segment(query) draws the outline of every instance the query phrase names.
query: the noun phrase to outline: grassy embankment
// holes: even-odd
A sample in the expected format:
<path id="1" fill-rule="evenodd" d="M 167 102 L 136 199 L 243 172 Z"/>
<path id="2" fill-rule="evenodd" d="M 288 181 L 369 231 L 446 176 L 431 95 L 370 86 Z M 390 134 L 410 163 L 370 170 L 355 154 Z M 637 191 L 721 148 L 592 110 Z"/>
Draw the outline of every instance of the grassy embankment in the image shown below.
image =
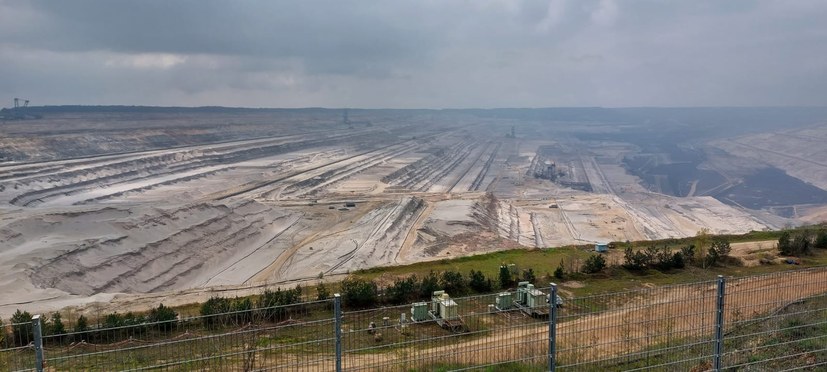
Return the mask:
<path id="1" fill-rule="evenodd" d="M 472 270 L 482 271 L 485 276 L 496 281 L 500 266 L 504 264 L 514 264 L 519 271 L 532 269 L 538 280 L 537 286 L 547 286 L 549 282 L 564 283 L 568 280 L 573 280 L 583 284 L 566 288 L 578 296 L 629 290 L 653 285 L 657 286 L 684 283 L 714 279 L 717 275 L 732 276 L 743 276 L 798 269 L 803 267 L 822 266 L 827 265 L 827 251 L 815 248 L 812 255 L 802 257 L 799 265 L 774 264 L 749 267 L 733 265 L 720 265 L 704 269 L 688 265 L 683 269 L 677 269 L 664 272 L 653 270 L 642 272 L 634 272 L 618 267 L 622 262 L 625 243 L 617 243 L 617 248 L 611 249 L 609 262 L 610 266 L 604 272 L 596 274 L 588 274 L 575 273 L 589 256 L 595 254 L 592 245 L 572 246 L 537 249 L 515 249 L 452 259 L 446 259 L 400 266 L 380 267 L 356 271 L 351 275 L 358 278 L 376 281 L 381 284 L 391 284 L 394 279 L 414 275 L 421 278 L 432 271 L 437 273 L 449 270 L 459 272 L 466 276 Z M 721 238 L 733 243 L 754 242 L 776 240 L 780 237 L 782 231 L 754 231 L 745 234 L 708 236 L 709 239 Z M 652 245 L 665 246 L 676 249 L 697 243 L 698 237 L 631 242 L 633 249 L 644 249 Z M 568 273 L 562 280 L 551 276 L 561 262 Z"/>

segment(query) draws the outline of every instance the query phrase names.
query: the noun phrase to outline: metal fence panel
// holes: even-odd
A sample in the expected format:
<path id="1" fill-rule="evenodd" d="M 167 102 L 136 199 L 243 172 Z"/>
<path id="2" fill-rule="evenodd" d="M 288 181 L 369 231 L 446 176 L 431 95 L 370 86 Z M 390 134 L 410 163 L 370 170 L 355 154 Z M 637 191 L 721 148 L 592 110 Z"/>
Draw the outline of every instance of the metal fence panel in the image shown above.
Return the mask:
<path id="1" fill-rule="evenodd" d="M 142 322 L 111 327 L 94 328 L 84 332 L 74 332 L 44 337 L 47 367 L 54 370 L 88 370 L 92 371 L 139 370 L 236 370 L 240 371 L 285 370 L 300 367 L 304 370 L 332 370 L 334 360 L 333 355 L 334 329 L 330 301 L 263 308 L 155 322 Z"/>
<path id="2" fill-rule="evenodd" d="M 35 371 L 35 350 L 32 342 L 33 338 L 33 330 L 31 321 L 23 323 L 8 323 L 4 324 L 3 332 L 0 332 L 0 370 L 7 371 Z"/>
<path id="3" fill-rule="evenodd" d="M 129 314 L 118 317 L 118 324 L 104 316 L 86 330 L 76 331 L 71 319 L 65 320 L 72 332 L 56 334 L 44 314 L 42 338 L 46 370 L 62 371 L 165 370 L 228 370 L 233 371 L 272 370 L 331 371 L 387 370 L 394 371 L 455 370 L 587 370 L 714 370 L 717 350 L 721 350 L 721 369 L 768 371 L 803 369 L 824 370 L 827 363 L 827 267 L 729 279 L 720 299 L 717 280 L 578 297 L 567 296 L 561 308 L 545 300 L 552 287 L 533 288 L 532 306 L 518 300 L 513 290 L 507 295 L 491 294 L 425 301 L 424 308 L 414 309 L 412 304 L 357 310 L 335 299 L 151 322 Z M 0 341 L 0 370 L 35 370 L 34 323 L 5 324 Z M 722 335 L 723 344 L 716 343 L 718 334 Z M 720 315 L 715 304 L 723 306 Z"/>
<path id="4" fill-rule="evenodd" d="M 633 370 L 659 368 L 674 370 L 689 370 L 700 366 L 703 371 L 712 359 L 715 310 L 715 281 L 697 283 L 583 297 L 568 300 L 560 312 L 560 323 L 557 328 L 558 345 L 557 362 L 559 370 L 580 370 L 597 368 L 603 370 Z"/>
<path id="5" fill-rule="evenodd" d="M 412 319 L 412 304 L 374 309 L 345 312 L 343 321 L 344 363 L 345 370 L 457 370 L 509 364 L 518 364 L 543 369 L 547 369 L 548 341 L 548 326 L 542 316 L 532 317 L 515 308 L 500 310 L 494 309 L 496 294 L 455 298 L 451 299 L 457 306 L 456 317 L 445 319 L 430 316 L 434 313 L 433 303 L 428 302 L 429 314 L 427 319 L 420 320 Z M 538 311 L 547 316 L 548 312 L 547 302 L 543 301 Z"/>
<path id="6" fill-rule="evenodd" d="M 811 269 L 732 279 L 728 282 L 726 315 L 724 366 L 744 370 L 782 370 L 799 368 L 824 369 L 827 361 L 827 270 L 823 268 Z"/>

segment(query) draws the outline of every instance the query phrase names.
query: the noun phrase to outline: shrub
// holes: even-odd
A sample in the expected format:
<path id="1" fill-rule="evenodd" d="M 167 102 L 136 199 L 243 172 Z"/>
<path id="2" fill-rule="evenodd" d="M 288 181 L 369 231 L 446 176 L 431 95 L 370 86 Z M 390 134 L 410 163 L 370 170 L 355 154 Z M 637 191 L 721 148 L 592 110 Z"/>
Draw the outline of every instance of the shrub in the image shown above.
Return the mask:
<path id="1" fill-rule="evenodd" d="M 815 248 L 826 249 L 827 249 L 827 230 L 820 230 L 817 234 L 815 241 L 813 245 Z"/>
<path id="2" fill-rule="evenodd" d="M 397 305 L 411 302 L 419 297 L 419 281 L 414 275 L 404 279 L 399 278 L 394 281 L 394 284 L 386 289 L 387 302 Z"/>
<path id="3" fill-rule="evenodd" d="M 606 260 L 602 255 L 598 254 L 593 254 L 588 257 L 585 262 L 581 269 L 582 272 L 589 274 L 597 273 L 602 271 L 606 266 Z"/>
<path id="4" fill-rule="evenodd" d="M 63 323 L 61 314 L 58 312 L 54 312 L 47 322 L 44 322 L 43 327 L 43 336 L 50 336 L 44 339 L 44 342 L 55 343 L 62 344 L 66 338 L 66 329 L 64 323 Z"/>
<path id="5" fill-rule="evenodd" d="M 451 295 L 456 296 L 460 296 L 468 294 L 468 285 L 463 275 L 459 272 L 452 271 L 448 270 L 443 272 L 440 279 L 440 283 L 443 290 L 444 290 Z"/>
<path id="6" fill-rule="evenodd" d="M 252 321 L 253 307 L 252 300 L 248 297 L 242 298 L 240 299 L 236 297 L 231 305 L 232 318 L 234 323 L 238 325 L 246 324 Z"/>
<path id="7" fill-rule="evenodd" d="M 791 235 L 789 231 L 784 231 L 781 235 L 778 240 L 778 249 L 782 255 L 793 255 L 792 240 Z"/>
<path id="8" fill-rule="evenodd" d="M 376 305 L 378 297 L 378 288 L 374 282 L 358 278 L 347 278 L 342 283 L 342 297 L 345 305 L 354 308 L 364 308 Z"/>
<path id="9" fill-rule="evenodd" d="M 651 246 L 647 249 L 646 253 L 649 257 L 650 261 L 650 266 L 656 269 L 661 271 L 665 271 L 669 270 L 673 268 L 673 256 L 672 252 L 669 248 L 665 246 L 659 248 L 655 246 Z"/>
<path id="10" fill-rule="evenodd" d="M 523 270 L 522 275 L 522 281 L 526 281 L 532 283 L 536 283 L 536 276 L 532 268 L 530 268 L 526 270 Z"/>
<path id="11" fill-rule="evenodd" d="M 709 267 L 715 265 L 719 260 L 721 258 L 716 250 L 710 247 L 708 250 L 707 254 L 705 257 L 705 263 L 704 267 Z"/>
<path id="12" fill-rule="evenodd" d="M 420 294 L 419 298 L 430 298 L 433 292 L 439 290 L 439 279 L 435 273 L 432 270 L 428 275 L 423 278 L 420 287 Z"/>
<path id="13" fill-rule="evenodd" d="M 695 246 L 693 245 L 688 245 L 690 246 L 685 246 L 680 249 L 681 257 L 684 262 L 684 264 L 694 264 L 695 262 Z M 681 268 L 683 267 L 682 265 Z"/>
<path id="14" fill-rule="evenodd" d="M 510 287 L 513 283 L 512 275 L 509 268 L 505 265 L 501 265 L 499 271 L 499 278 L 498 276 L 500 288 L 505 289 Z"/>
<path id="15" fill-rule="evenodd" d="M 563 260 L 561 260 L 558 266 L 555 270 L 553 274 L 554 277 L 559 280 L 563 280 L 565 277 L 565 273 L 564 264 Z"/>
<path id="16" fill-rule="evenodd" d="M 696 249 L 694 250 L 695 256 L 692 260 L 697 264 L 703 264 L 705 261 L 705 257 L 711 237 L 710 232 L 708 228 L 703 228 L 697 232 L 695 241 Z"/>
<path id="17" fill-rule="evenodd" d="M 317 300 L 322 301 L 329 299 L 331 297 L 330 294 L 329 290 L 325 284 L 324 282 L 319 282 L 319 283 L 316 288 L 317 292 Z"/>
<path id="18" fill-rule="evenodd" d="M 74 336 L 76 342 L 84 341 L 88 335 L 88 330 L 89 330 L 87 318 L 83 315 L 80 315 L 77 320 L 75 326 L 73 330 Z"/>
<path id="19" fill-rule="evenodd" d="M 157 308 L 153 308 L 148 314 L 147 319 L 150 323 L 155 323 L 154 328 L 162 332 L 168 332 L 172 330 L 177 319 L 178 315 L 172 308 L 164 306 L 161 302 Z"/>
<path id="20" fill-rule="evenodd" d="M 795 234 L 792 234 L 788 231 L 784 231 L 779 239 L 778 248 L 782 255 L 795 256 L 806 255 L 811 253 L 811 249 L 815 246 L 817 239 L 811 231 L 800 231 Z"/>
<path id="21" fill-rule="evenodd" d="M 135 314 L 131 312 L 127 312 L 127 313 L 123 315 L 122 320 L 123 325 L 128 326 L 135 326 L 143 324 L 146 320 L 143 316 L 135 315 Z"/>
<path id="22" fill-rule="evenodd" d="M 678 251 L 673 251 L 667 246 L 658 247 L 656 246 L 649 246 L 645 250 L 634 252 L 631 247 L 627 247 L 625 251 L 625 258 L 623 267 L 629 270 L 638 271 L 642 271 L 648 269 L 655 269 L 661 271 L 684 268 L 686 263 L 687 257 L 691 258 L 694 257 L 694 246 L 683 247 Z"/>
<path id="23" fill-rule="evenodd" d="M 811 234 L 807 232 L 801 232 L 795 236 L 792 243 L 794 252 L 798 255 L 806 255 L 811 253 L 812 243 L 813 240 Z"/>
<path id="24" fill-rule="evenodd" d="M 470 275 L 469 287 L 476 293 L 488 293 L 493 290 L 493 286 L 491 280 L 486 278 L 484 274 L 480 271 L 471 270 Z"/>
<path id="25" fill-rule="evenodd" d="M 117 312 L 115 312 L 106 315 L 104 319 L 103 328 L 116 328 L 124 326 L 124 320 L 122 315 Z"/>
<path id="26" fill-rule="evenodd" d="M 637 271 L 641 271 L 645 270 L 649 267 L 650 263 L 650 257 L 645 253 L 641 251 L 633 251 L 632 247 L 627 247 L 624 252 L 624 260 L 623 267 L 629 270 Z"/>
<path id="27" fill-rule="evenodd" d="M 686 257 L 683 252 L 684 251 L 677 251 L 672 255 L 671 264 L 672 268 L 683 269 L 685 266 L 685 261 L 684 257 Z"/>
<path id="28" fill-rule="evenodd" d="M 33 339 L 32 315 L 26 311 L 21 312 L 18 308 L 10 319 L 12 324 L 12 339 L 14 344 L 18 346 L 24 346 L 29 344 Z"/>
<path id="29" fill-rule="evenodd" d="M 204 325 L 209 329 L 226 324 L 226 315 L 230 310 L 231 305 L 229 299 L 218 297 L 211 297 L 201 305 L 200 314 L 203 318 Z"/>
<path id="30" fill-rule="evenodd" d="M 717 238 L 713 240 L 705 258 L 707 266 L 711 266 L 716 264 L 722 260 L 728 257 L 731 250 L 729 241 L 723 239 Z"/>
<path id="31" fill-rule="evenodd" d="M 731 249 L 730 242 L 727 240 L 722 238 L 714 239 L 711 248 L 715 250 L 717 254 L 721 257 L 726 257 L 730 255 Z"/>
<path id="32" fill-rule="evenodd" d="M 47 334 L 57 336 L 65 335 L 66 333 L 65 325 L 63 324 L 61 314 L 58 312 L 54 312 L 51 317 L 48 329 Z"/>
<path id="33" fill-rule="evenodd" d="M 294 289 L 281 290 L 279 287 L 275 292 L 269 289 L 264 291 L 259 299 L 258 306 L 263 317 L 269 321 L 276 322 L 284 320 L 288 318 L 290 309 L 288 305 L 294 304 L 300 301 L 301 297 L 301 287 L 297 285 Z M 343 286 L 344 289 L 344 281 Z"/>

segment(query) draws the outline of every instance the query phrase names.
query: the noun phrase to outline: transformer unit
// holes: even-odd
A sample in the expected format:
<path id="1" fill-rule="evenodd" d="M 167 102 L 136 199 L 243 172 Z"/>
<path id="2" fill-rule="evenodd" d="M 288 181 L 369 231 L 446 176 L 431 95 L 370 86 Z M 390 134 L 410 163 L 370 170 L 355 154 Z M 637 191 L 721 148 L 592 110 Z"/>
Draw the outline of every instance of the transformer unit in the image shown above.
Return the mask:
<path id="1" fill-rule="evenodd" d="M 444 291 L 433 291 L 430 307 L 427 302 L 420 302 L 412 304 L 411 311 L 411 317 L 413 322 L 420 322 L 428 320 L 433 320 L 442 327 L 456 333 L 468 331 L 461 317 L 459 316 L 457 303 Z"/>
<path id="2" fill-rule="evenodd" d="M 432 300 L 432 304 L 434 310 L 434 315 L 442 319 L 453 319 L 458 318 L 457 303 L 446 293 L 444 291 L 435 291 Z M 437 292 L 439 292 L 438 296 Z"/>
<path id="3" fill-rule="evenodd" d="M 429 319 L 428 310 L 428 303 L 426 302 L 413 303 L 411 309 L 411 319 L 416 322 L 424 321 Z"/>
<path id="4" fill-rule="evenodd" d="M 549 307 L 548 302 L 549 296 L 545 293 L 535 288 L 534 285 L 526 281 L 518 283 L 517 294 L 517 299 L 513 303 L 515 307 L 516 307 L 528 315 L 535 317 L 546 316 L 549 314 Z"/>
<path id="5" fill-rule="evenodd" d="M 499 310 L 507 310 L 511 309 L 512 305 L 513 297 L 511 292 L 502 292 L 497 295 L 495 307 Z"/>

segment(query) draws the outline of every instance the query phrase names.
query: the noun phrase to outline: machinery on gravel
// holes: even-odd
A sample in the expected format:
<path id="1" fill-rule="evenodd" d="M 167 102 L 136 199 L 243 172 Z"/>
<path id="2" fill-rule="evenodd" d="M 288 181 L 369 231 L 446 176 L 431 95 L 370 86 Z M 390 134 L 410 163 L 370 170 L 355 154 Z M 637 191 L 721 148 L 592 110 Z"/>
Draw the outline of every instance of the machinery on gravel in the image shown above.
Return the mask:
<path id="1" fill-rule="evenodd" d="M 516 308 L 527 315 L 534 317 L 546 317 L 549 313 L 549 307 L 550 295 L 543 292 L 535 288 L 533 284 L 524 281 L 519 283 L 516 292 L 503 292 L 497 295 L 495 306 L 496 310 L 504 311 Z M 564 302 L 563 298 L 557 295 L 555 301 L 555 307 L 562 307 Z"/>
<path id="2" fill-rule="evenodd" d="M 460 333 L 467 332 L 468 329 L 463 320 L 458 314 L 458 307 L 456 302 L 444 291 L 434 291 L 430 305 L 426 302 L 420 302 L 412 304 L 411 313 L 411 319 L 415 322 L 422 322 L 432 320 L 443 328 L 455 333 Z"/>

